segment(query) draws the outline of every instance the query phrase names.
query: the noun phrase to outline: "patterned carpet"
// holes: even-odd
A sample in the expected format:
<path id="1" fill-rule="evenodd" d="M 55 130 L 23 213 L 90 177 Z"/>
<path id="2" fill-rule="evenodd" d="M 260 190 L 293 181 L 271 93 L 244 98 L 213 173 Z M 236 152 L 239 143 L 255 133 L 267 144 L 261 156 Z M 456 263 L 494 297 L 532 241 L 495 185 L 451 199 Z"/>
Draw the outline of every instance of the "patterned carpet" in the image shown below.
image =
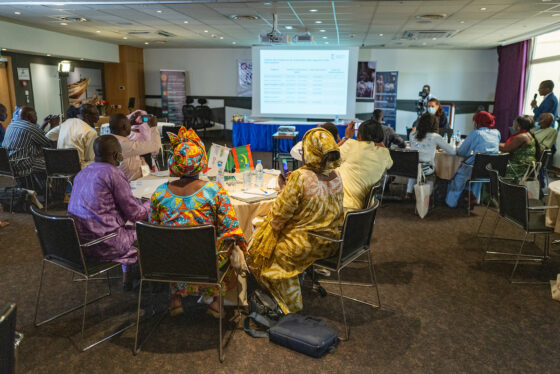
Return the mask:
<path id="1" fill-rule="evenodd" d="M 389 202 L 380 210 L 376 224 L 372 249 L 381 292 L 382 308 L 377 310 L 350 301 L 346 303 L 351 331 L 350 340 L 339 344 L 336 352 L 321 359 L 314 359 L 272 344 L 265 339 L 252 339 L 238 327 L 227 345 L 225 363 L 219 364 L 216 347 L 218 339 L 217 322 L 199 307 L 192 308 L 183 316 L 165 318 L 137 356 L 133 356 L 134 333 L 132 329 L 84 353 L 76 350 L 82 314 L 76 311 L 56 321 L 38 328 L 33 326 L 34 306 L 41 266 L 41 255 L 30 215 L 0 213 L 0 219 L 9 219 L 12 224 L 0 230 L 0 306 L 10 301 L 18 304 L 18 327 L 25 335 L 19 354 L 20 373 L 172 373 L 291 372 L 298 371 L 322 373 L 359 372 L 392 373 L 557 373 L 560 363 L 557 346 L 560 333 L 560 303 L 551 300 L 549 285 L 512 285 L 507 281 L 512 265 L 481 262 L 484 241 L 473 236 L 484 210 L 478 207 L 470 218 L 456 210 L 437 208 L 423 220 L 414 215 L 413 204 Z M 112 296 L 88 308 L 88 334 L 114 327 L 135 316 L 136 293 L 124 293 L 115 279 Z M 39 318 L 80 302 L 82 282 L 72 282 L 70 274 L 49 266 L 46 273 L 46 280 Z M 304 313 L 324 318 L 340 330 L 342 321 L 338 299 L 332 295 L 322 298 L 308 288 L 304 290 Z M 553 251 L 553 262 L 543 267 L 526 265 L 518 275 L 532 279 L 553 279 L 558 269 L 558 254 Z M 346 273 L 348 279 L 368 279 L 367 269 L 357 265 Z M 521 237 L 521 233 L 505 222 L 499 225 L 500 234 Z M 352 296 L 374 299 L 369 289 L 344 289 Z M 494 241 L 495 249 L 516 250 L 517 242 Z M 102 281 L 91 289 L 91 295 L 103 293 Z M 141 324 L 145 334 L 153 319 Z"/>

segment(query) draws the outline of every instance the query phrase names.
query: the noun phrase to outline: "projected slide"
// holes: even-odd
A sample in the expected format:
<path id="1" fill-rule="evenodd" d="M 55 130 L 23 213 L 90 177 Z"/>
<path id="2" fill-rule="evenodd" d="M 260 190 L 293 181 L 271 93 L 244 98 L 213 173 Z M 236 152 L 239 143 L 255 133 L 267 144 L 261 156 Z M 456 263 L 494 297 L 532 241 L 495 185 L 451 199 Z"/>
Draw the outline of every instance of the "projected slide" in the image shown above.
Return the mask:
<path id="1" fill-rule="evenodd" d="M 329 115 L 347 115 L 347 109 L 349 69 L 349 50 L 260 50 L 260 112 L 264 114 L 268 113 L 294 115 L 318 114 Z"/>

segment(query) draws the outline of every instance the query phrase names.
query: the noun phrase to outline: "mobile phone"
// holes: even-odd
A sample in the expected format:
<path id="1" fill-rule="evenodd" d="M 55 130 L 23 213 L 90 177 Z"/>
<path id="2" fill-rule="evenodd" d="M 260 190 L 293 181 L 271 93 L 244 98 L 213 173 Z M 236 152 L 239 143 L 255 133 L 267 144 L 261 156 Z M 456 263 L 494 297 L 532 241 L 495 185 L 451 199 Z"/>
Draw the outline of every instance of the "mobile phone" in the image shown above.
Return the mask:
<path id="1" fill-rule="evenodd" d="M 147 123 L 149 120 L 150 116 L 149 115 L 145 115 L 143 116 L 142 117 L 142 123 Z"/>
<path id="2" fill-rule="evenodd" d="M 287 161 L 286 159 L 282 159 L 282 174 L 285 180 L 286 178 L 287 180 L 288 170 L 288 166 Z"/>

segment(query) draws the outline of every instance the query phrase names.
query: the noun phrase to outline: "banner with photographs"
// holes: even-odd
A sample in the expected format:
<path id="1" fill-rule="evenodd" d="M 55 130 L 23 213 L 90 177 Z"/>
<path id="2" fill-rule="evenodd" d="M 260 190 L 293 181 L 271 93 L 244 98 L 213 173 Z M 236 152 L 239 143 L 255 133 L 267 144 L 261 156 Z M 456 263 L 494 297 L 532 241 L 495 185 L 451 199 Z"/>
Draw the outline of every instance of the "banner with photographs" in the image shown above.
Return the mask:
<path id="1" fill-rule="evenodd" d="M 73 71 L 68 74 L 67 79 L 67 85 L 69 100 L 69 104 L 79 106 L 85 103 L 92 103 L 94 104 L 98 101 L 103 100 L 103 84 L 102 71 L 98 69 L 75 67 Z"/>
<path id="2" fill-rule="evenodd" d="M 375 87 L 376 65 L 376 61 L 359 61 L 358 64 L 357 75 L 357 79 L 356 98 L 368 98 L 373 99 L 375 91 Z"/>
<path id="3" fill-rule="evenodd" d="M 178 125 L 183 123 L 183 117 L 182 108 L 186 103 L 186 80 L 185 71 L 169 70 L 160 70 L 161 91 L 162 109 L 162 118 L 168 118 L 168 121 Z"/>
<path id="4" fill-rule="evenodd" d="M 375 96 L 374 109 L 379 109 L 383 110 L 384 118 L 384 125 L 389 126 L 396 130 L 397 97 L 398 73 L 397 71 L 392 71 L 388 72 L 376 72 L 375 91 Z"/>
<path id="5" fill-rule="evenodd" d="M 248 97 L 252 96 L 252 60 L 237 60 L 238 81 L 237 86 L 237 95 L 243 97 Z"/>

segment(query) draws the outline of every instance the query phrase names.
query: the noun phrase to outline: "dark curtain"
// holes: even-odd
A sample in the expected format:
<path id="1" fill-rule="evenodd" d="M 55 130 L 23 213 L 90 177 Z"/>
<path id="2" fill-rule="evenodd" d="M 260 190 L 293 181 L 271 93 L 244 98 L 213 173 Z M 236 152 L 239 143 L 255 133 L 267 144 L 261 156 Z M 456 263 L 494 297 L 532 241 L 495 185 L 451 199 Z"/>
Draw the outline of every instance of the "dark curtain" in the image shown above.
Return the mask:
<path id="1" fill-rule="evenodd" d="M 498 47 L 499 67 L 495 99 L 494 114 L 496 118 L 496 127 L 501 133 L 503 143 L 509 136 L 509 127 L 512 126 L 513 120 L 522 113 L 525 90 L 525 79 L 528 55 L 529 40 L 505 46 Z"/>

